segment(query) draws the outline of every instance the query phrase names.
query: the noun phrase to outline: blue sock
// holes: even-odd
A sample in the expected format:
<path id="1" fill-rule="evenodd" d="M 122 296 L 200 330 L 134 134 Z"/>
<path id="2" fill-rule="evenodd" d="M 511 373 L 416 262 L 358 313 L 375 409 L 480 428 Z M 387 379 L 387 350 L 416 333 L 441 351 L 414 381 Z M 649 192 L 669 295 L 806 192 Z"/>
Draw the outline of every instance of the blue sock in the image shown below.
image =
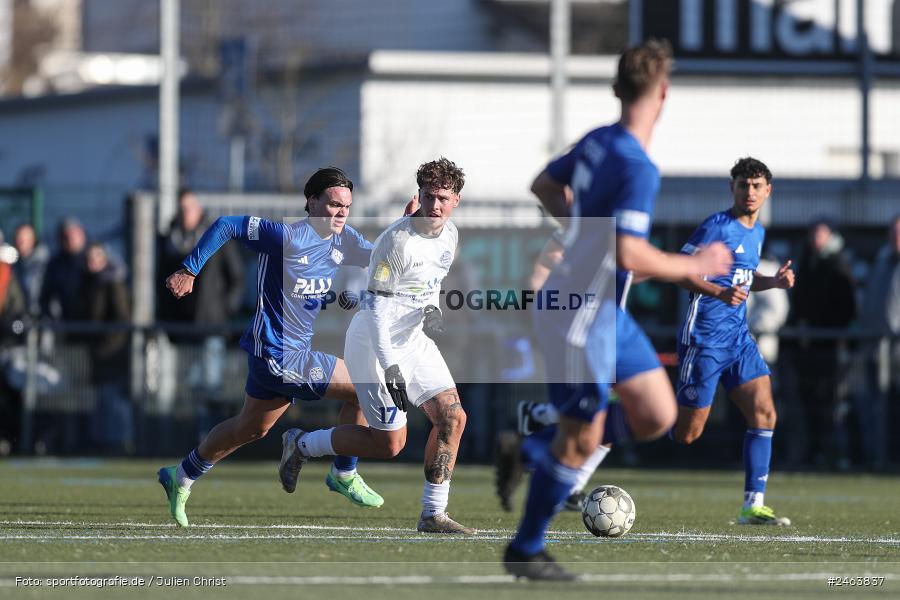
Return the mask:
<path id="1" fill-rule="evenodd" d="M 745 468 L 745 493 L 752 492 L 764 493 L 769 472 L 772 444 L 773 429 L 765 429 L 748 428 L 745 434 L 743 450 L 743 457 Z"/>
<path id="2" fill-rule="evenodd" d="M 358 458 L 354 456 L 339 456 L 341 455 L 335 457 L 333 464 L 334 470 L 339 471 L 352 471 L 356 469 Z"/>
<path id="3" fill-rule="evenodd" d="M 609 403 L 607 407 L 602 443 L 617 445 L 632 440 L 633 435 L 626 421 L 624 411 L 620 402 Z"/>
<path id="4" fill-rule="evenodd" d="M 579 470 L 562 465 L 548 451 L 537 463 L 531 479 L 524 515 L 517 532 L 510 545 L 516 551 L 526 555 L 536 554 L 543 549 L 545 535 L 551 520 L 561 508 L 562 504 L 569 494 Z"/>
<path id="5" fill-rule="evenodd" d="M 531 435 L 524 438 L 520 446 L 520 451 L 524 465 L 527 470 L 531 471 L 543 456 L 549 451 L 549 447 L 556 434 L 557 429 L 557 425 L 551 425 Z"/>
<path id="6" fill-rule="evenodd" d="M 181 468 L 186 476 L 192 480 L 196 480 L 213 468 L 214 463 L 210 463 L 203 459 L 199 454 L 198 449 L 193 449 L 185 458 L 181 464 Z"/>

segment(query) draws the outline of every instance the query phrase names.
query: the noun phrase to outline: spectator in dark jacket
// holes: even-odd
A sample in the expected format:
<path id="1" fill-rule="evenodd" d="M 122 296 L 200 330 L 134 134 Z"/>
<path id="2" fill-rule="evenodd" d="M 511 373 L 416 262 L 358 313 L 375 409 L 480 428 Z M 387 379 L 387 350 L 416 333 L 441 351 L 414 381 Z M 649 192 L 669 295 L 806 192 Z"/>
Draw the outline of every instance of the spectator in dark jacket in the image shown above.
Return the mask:
<path id="1" fill-rule="evenodd" d="M 900 457 L 900 440 L 888 433 L 897 431 L 900 426 L 900 340 L 894 338 L 889 340 L 870 339 L 861 348 L 865 370 L 865 384 L 859 392 L 857 405 L 862 416 L 861 425 L 865 430 L 860 437 L 865 457 L 873 467 L 879 468 L 885 464 L 890 457 L 889 450 L 893 450 L 893 459 Z M 900 214 L 892 220 L 887 244 L 880 249 L 868 278 L 860 318 L 860 324 L 864 332 L 884 336 L 900 336 Z"/>
<path id="2" fill-rule="evenodd" d="M 182 299 L 175 299 L 166 288 L 165 277 L 182 268 L 181 262 L 192 250 L 202 235 L 212 224 L 213 220 L 206 215 L 195 194 L 189 190 L 181 189 L 178 196 L 178 211 L 167 234 L 160 239 L 158 269 L 159 276 L 158 317 L 163 321 L 223 328 L 238 310 L 244 291 L 242 259 L 236 243 L 228 243 L 209 259 L 199 277 L 194 293 Z M 171 334 L 169 338 L 177 344 L 178 362 L 189 365 L 182 381 L 186 383 L 192 397 L 199 400 L 198 433 L 201 437 L 205 435 L 207 427 L 220 420 L 217 412 L 221 410 L 221 391 L 224 379 L 225 343 L 224 333 L 207 333 L 200 335 Z M 186 354 L 195 351 L 196 345 L 200 345 L 198 357 Z"/>
<path id="3" fill-rule="evenodd" d="M 40 295 L 40 308 L 42 316 L 64 320 L 75 320 L 80 290 L 85 268 L 84 252 L 86 243 L 86 233 L 80 222 L 73 218 L 67 218 L 60 222 L 58 229 L 59 250 L 50 259 L 44 274 L 44 280 Z"/>
<path id="4" fill-rule="evenodd" d="M 128 391 L 130 354 L 129 333 L 127 329 L 115 329 L 94 336 L 90 344 L 91 366 L 91 379 L 97 390 L 98 402 L 93 415 L 92 430 L 94 441 L 103 453 L 115 453 L 131 450 L 133 441 L 133 423 Z M 98 323 L 126 325 L 130 318 L 130 302 L 123 271 L 109 257 L 107 250 L 100 243 L 92 243 L 86 248 L 78 316 L 84 320 Z"/>
<path id="5" fill-rule="evenodd" d="M 180 190 L 178 212 L 171 224 L 169 232 L 160 239 L 158 269 L 160 275 L 159 318 L 164 321 L 210 325 L 223 325 L 238 310 L 243 294 L 243 272 L 241 259 L 237 245 L 227 244 L 207 262 L 194 294 L 176 301 L 163 284 L 169 274 L 180 269 L 182 260 L 189 254 L 207 228 L 211 226 L 213 220 L 205 214 L 195 194 L 189 190 Z"/>
<path id="6" fill-rule="evenodd" d="M 49 258 L 49 252 L 46 246 L 39 243 L 34 227 L 29 223 L 24 223 L 15 228 L 14 244 L 19 254 L 19 260 L 13 267 L 25 295 L 29 313 L 34 314 L 39 313 L 39 305 L 42 285 Z"/>
<path id="7" fill-rule="evenodd" d="M 799 264 L 792 302 L 791 325 L 843 333 L 856 316 L 855 287 L 848 262 L 843 253 L 843 239 L 828 220 L 817 220 L 810 226 Z M 808 446 L 808 459 L 818 464 L 824 464 L 829 458 L 842 467 L 846 461 L 847 443 L 839 384 L 843 381 L 842 366 L 838 352 L 843 343 L 833 339 L 802 339 L 793 346 L 794 370 L 796 381 L 797 400 L 804 405 Z"/>

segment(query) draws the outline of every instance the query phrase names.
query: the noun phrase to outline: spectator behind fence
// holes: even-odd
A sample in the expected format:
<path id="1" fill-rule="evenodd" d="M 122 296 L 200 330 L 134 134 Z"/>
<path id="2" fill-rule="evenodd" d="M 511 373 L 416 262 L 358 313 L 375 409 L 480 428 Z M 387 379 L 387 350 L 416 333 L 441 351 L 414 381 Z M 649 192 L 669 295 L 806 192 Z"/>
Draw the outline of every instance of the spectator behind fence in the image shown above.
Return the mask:
<path id="1" fill-rule="evenodd" d="M 843 387 L 844 363 L 839 358 L 839 350 L 845 347 L 844 342 L 833 339 L 817 339 L 801 338 L 793 347 L 793 362 L 796 379 L 795 398 L 804 408 L 807 439 L 807 460 L 823 466 L 829 459 L 843 467 L 847 461 L 847 445 Z M 792 312 L 789 323 L 796 326 L 832 331 L 836 334 L 843 333 L 856 315 L 855 286 L 848 261 L 843 254 L 844 240 L 828 220 L 821 219 L 811 223 L 800 260 L 792 302 Z"/>
<path id="2" fill-rule="evenodd" d="M 4 243 L 2 232 L 0 232 L 0 456 L 7 456 L 12 450 L 13 444 L 17 441 L 21 419 L 21 393 L 10 381 L 10 371 L 13 367 L 13 354 L 10 350 L 21 343 L 19 335 L 22 331 L 16 326 L 25 311 L 25 299 L 13 268 L 17 258 L 17 253 L 14 248 Z"/>
<path id="3" fill-rule="evenodd" d="M 194 293 L 178 301 L 166 289 L 165 285 L 160 285 L 159 316 L 160 320 L 184 323 L 194 323 L 206 325 L 223 325 L 238 310 L 243 294 L 243 276 L 242 262 L 237 246 L 233 244 L 227 244 L 206 263 L 202 275 L 202 285 L 198 286 Z M 183 189 L 179 192 L 179 203 L 178 212 L 171 224 L 169 232 L 160 239 L 158 270 L 161 282 L 170 274 L 182 268 L 181 262 L 192 250 L 206 229 L 211 226 L 213 220 L 206 215 L 195 194 L 189 190 Z"/>
<path id="4" fill-rule="evenodd" d="M 856 406 L 867 407 L 873 411 L 870 420 L 874 429 L 863 437 L 864 458 L 874 467 L 879 468 L 887 461 L 887 432 L 896 430 L 900 423 L 900 341 L 895 339 L 889 342 L 886 350 L 878 340 L 870 340 L 862 349 L 865 371 L 865 382 Z M 869 276 L 859 323 L 865 332 L 896 336 L 900 334 L 900 214 L 893 219 L 889 232 L 889 241 L 879 252 Z M 895 453 L 900 448 L 895 440 Z"/>
<path id="5" fill-rule="evenodd" d="M 14 244 L 20 258 L 14 266 L 14 270 L 25 296 L 28 312 L 37 315 L 40 311 L 40 294 L 49 258 L 49 251 L 45 245 L 39 242 L 34 227 L 29 223 L 22 223 L 15 229 Z"/>
<path id="6" fill-rule="evenodd" d="M 755 292 L 749 296 L 746 302 L 749 328 L 752 334 L 756 336 L 759 349 L 767 363 L 772 367 L 778 362 L 779 354 L 779 344 L 778 333 L 787 320 L 790 308 L 790 304 L 787 290 L 779 288 L 772 288 L 764 291 Z M 771 257 L 767 256 L 760 261 L 757 271 L 761 273 L 775 273 L 780 267 L 782 263 Z"/>
<path id="7" fill-rule="evenodd" d="M 894 218 L 890 228 L 888 243 L 880 249 L 870 274 L 863 302 L 863 309 L 860 316 L 860 325 L 865 329 L 875 332 L 882 332 L 886 334 L 900 335 L 900 214 Z"/>
<path id="8" fill-rule="evenodd" d="M 46 268 L 39 298 L 40 310 L 42 316 L 60 320 L 75 320 L 77 316 L 80 290 L 85 270 L 85 261 L 84 256 L 86 241 L 86 233 L 80 222 L 72 217 L 67 217 L 60 222 L 57 230 L 59 249 L 50 259 Z"/>
<path id="9" fill-rule="evenodd" d="M 102 453 L 117 453 L 133 449 L 133 419 L 128 393 L 130 353 L 129 332 L 125 327 L 94 334 L 89 345 L 91 361 L 91 383 L 96 386 L 97 402 L 91 421 L 92 440 Z M 118 261 L 110 260 L 108 252 L 102 244 L 92 242 L 86 248 L 78 315 L 80 319 L 96 323 L 126 325 L 130 319 L 129 293 L 125 280 L 125 274 Z"/>
<path id="10" fill-rule="evenodd" d="M 202 235 L 212 224 L 213 220 L 206 215 L 195 194 L 189 190 L 181 189 L 178 196 L 179 206 L 168 233 L 159 240 L 158 274 L 160 279 L 158 302 L 158 317 L 162 321 L 220 327 L 226 325 L 239 308 L 244 292 L 243 269 L 242 260 L 236 244 L 225 244 L 206 264 L 200 277 L 202 284 L 196 287 L 193 294 L 177 299 L 169 293 L 164 282 L 167 276 L 182 268 L 182 260 L 190 254 Z M 224 377 L 225 339 L 223 335 L 191 336 L 177 333 L 169 336 L 172 342 L 203 343 L 202 353 L 198 360 L 191 360 L 187 375 L 187 382 L 194 396 L 201 400 L 198 424 L 200 437 L 204 436 L 208 427 L 220 420 L 218 411 Z"/>

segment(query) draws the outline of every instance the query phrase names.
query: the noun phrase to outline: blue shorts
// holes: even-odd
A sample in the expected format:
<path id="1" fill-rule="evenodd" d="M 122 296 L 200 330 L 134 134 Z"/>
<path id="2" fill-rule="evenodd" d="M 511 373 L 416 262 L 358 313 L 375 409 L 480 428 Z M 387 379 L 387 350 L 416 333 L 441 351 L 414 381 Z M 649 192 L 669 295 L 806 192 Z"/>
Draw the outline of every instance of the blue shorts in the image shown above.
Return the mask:
<path id="1" fill-rule="evenodd" d="M 548 379 L 548 393 L 550 401 L 555 405 L 561 414 L 573 419 L 591 422 L 596 414 L 606 409 L 609 398 L 609 392 L 613 367 L 609 359 L 614 359 L 615 382 L 625 381 L 641 373 L 655 369 L 661 366 L 656 353 L 647 337 L 630 315 L 620 308 L 616 308 L 615 353 L 610 352 L 612 338 L 593 326 L 610 320 L 598 318 L 590 329 L 586 346 L 581 354 L 565 349 L 565 338 L 552 332 L 538 331 L 542 335 L 544 355 L 548 373 L 555 369 L 565 369 L 570 367 L 565 361 L 574 357 L 581 362 L 576 372 L 585 373 L 586 377 L 576 378 L 574 383 L 565 383 Z"/>
<path id="2" fill-rule="evenodd" d="M 755 341 L 748 333 L 735 346 L 726 348 L 706 348 L 699 346 L 679 346 L 678 350 L 680 362 L 679 380 L 676 393 L 677 403 L 681 406 L 692 408 L 705 408 L 713 403 L 717 386 L 720 380 L 726 391 L 730 391 L 736 387 L 760 377 L 771 374 L 769 368 L 762 356 Z"/>
<path id="3" fill-rule="evenodd" d="M 332 355 L 310 350 L 294 370 L 286 370 L 273 358 L 263 359 L 248 353 L 248 374 L 245 390 L 250 397 L 267 400 L 284 397 L 292 401 L 299 400 L 304 401 L 319 400 L 325 395 L 335 368 L 337 358 Z"/>

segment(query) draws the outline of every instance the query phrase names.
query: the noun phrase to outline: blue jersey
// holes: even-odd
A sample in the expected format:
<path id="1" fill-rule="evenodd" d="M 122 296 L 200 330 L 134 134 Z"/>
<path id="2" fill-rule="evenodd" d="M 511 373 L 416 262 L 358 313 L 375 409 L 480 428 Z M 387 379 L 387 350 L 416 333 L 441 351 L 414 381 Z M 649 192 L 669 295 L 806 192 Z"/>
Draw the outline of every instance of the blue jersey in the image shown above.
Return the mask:
<path id="1" fill-rule="evenodd" d="M 752 228 L 748 228 L 735 218 L 730 209 L 710 216 L 698 227 L 681 250 L 684 254 L 693 254 L 702 246 L 718 241 L 723 243 L 732 251 L 734 262 L 730 273 L 709 280 L 722 287 L 742 286 L 749 291 L 758 265 L 765 236 L 765 228 L 758 222 Z M 691 293 L 689 308 L 679 335 L 679 342 L 683 345 L 716 348 L 732 347 L 748 333 L 745 302 L 733 307 L 713 297 Z"/>
<path id="2" fill-rule="evenodd" d="M 265 220 L 258 217 L 244 216 L 240 217 L 221 217 L 206 231 L 191 254 L 183 262 L 184 267 L 197 275 L 209 257 L 229 239 L 238 239 L 247 247 L 260 253 L 257 283 L 258 297 L 255 315 L 240 341 L 241 348 L 261 359 L 273 359 L 285 369 L 292 370 L 310 349 L 314 321 L 323 303 L 333 292 L 331 288 L 338 269 L 342 264 L 367 267 L 373 246 L 351 227 L 345 226 L 341 234 L 335 234 L 323 239 L 306 219 L 290 224 Z"/>
<path id="3" fill-rule="evenodd" d="M 616 233 L 647 238 L 650 230 L 655 199 L 659 189 L 659 173 L 636 138 L 619 123 L 591 131 L 567 153 L 549 164 L 547 170 L 553 179 L 570 187 L 574 194 L 573 217 L 616 217 Z M 610 244 L 614 244 L 598 224 L 582 221 L 583 225 L 575 228 L 574 239 L 566 240 L 565 257 L 559 268 L 554 271 L 545 287 L 558 290 L 562 278 L 592 276 L 599 270 L 598 257 L 610 256 Z M 616 302 L 624 307 L 631 276 L 631 272 L 616 268 Z"/>

